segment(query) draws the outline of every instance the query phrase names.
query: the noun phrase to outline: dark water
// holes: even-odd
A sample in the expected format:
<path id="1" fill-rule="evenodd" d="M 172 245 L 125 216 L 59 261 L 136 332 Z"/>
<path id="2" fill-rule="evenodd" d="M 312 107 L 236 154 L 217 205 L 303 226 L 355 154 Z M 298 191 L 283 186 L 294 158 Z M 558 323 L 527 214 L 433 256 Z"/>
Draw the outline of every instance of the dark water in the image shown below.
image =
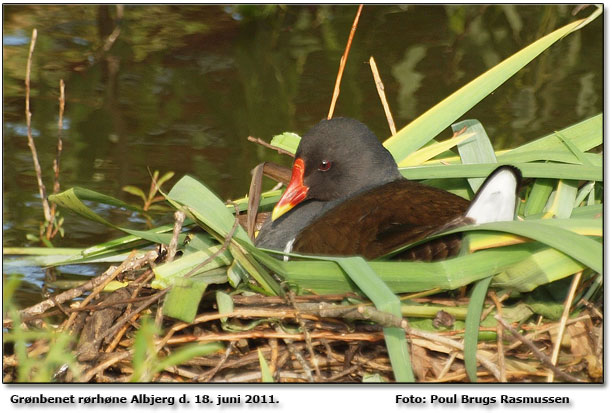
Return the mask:
<path id="1" fill-rule="evenodd" d="M 61 176 L 62 190 L 79 185 L 138 204 L 138 199 L 120 189 L 127 184 L 149 188 L 149 169 L 176 172 L 171 184 L 186 173 L 196 176 L 225 199 L 243 196 L 248 190 L 250 169 L 266 159 L 287 164 L 289 160 L 247 141 L 249 135 L 269 140 L 273 135 L 287 130 L 301 133 L 327 115 L 338 66 L 355 13 L 356 6 L 133 6 L 80 5 L 47 6 L 3 5 L 3 246 L 37 246 L 26 238 L 26 233 L 37 233 L 42 214 L 26 134 L 24 110 L 24 81 L 28 47 L 33 27 L 39 30 L 33 62 L 31 99 L 33 130 L 47 187 L 51 189 L 51 164 L 56 150 L 59 80 L 65 80 L 67 96 Z M 573 17 L 572 6 L 392 6 L 366 6 L 353 42 L 335 115 L 355 117 L 369 125 L 382 140 L 390 135 L 367 62 L 371 54 L 375 57 L 398 128 L 404 125 L 484 71 L 541 36 L 593 11 L 588 9 Z M 603 110 L 603 20 L 602 16 L 585 28 L 560 41 L 464 116 L 481 120 L 497 148 L 509 148 L 580 121 Z M 66 212 L 65 238 L 53 240 L 56 246 L 84 246 L 110 239 L 120 234 Z M 114 222 L 145 228 L 142 222 L 111 208 L 97 211 Z M 36 279 L 41 271 L 24 269 L 20 271 Z M 118 33 L 114 43 L 107 40 Z"/>

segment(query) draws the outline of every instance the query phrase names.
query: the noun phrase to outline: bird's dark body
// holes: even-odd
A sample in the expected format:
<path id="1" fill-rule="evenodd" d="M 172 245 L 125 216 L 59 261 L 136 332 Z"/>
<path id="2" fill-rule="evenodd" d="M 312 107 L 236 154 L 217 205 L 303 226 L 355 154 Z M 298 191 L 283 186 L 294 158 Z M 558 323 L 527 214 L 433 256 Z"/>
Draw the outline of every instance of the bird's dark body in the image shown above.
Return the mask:
<path id="1" fill-rule="evenodd" d="M 377 258 L 410 243 L 418 241 L 430 235 L 463 222 L 462 217 L 469 205 L 468 201 L 449 192 L 404 179 L 399 179 L 350 198 L 313 221 L 297 235 L 293 244 L 293 251 L 304 253 L 320 254 L 341 256 L 350 255 L 360 255 L 367 259 Z M 460 236 L 448 236 L 416 247 L 399 254 L 399 259 L 430 261 L 458 254 L 460 246 Z"/>
<path id="2" fill-rule="evenodd" d="M 468 216 L 471 202 L 449 192 L 404 179 L 400 174 L 395 160 L 366 126 L 356 120 L 345 118 L 336 118 L 322 121 L 305 134 L 298 148 L 290 185 L 277 205 L 279 212 L 276 219 L 265 222 L 256 240 L 257 246 L 287 252 L 341 256 L 360 255 L 367 259 L 375 259 L 436 233 L 473 222 Z M 421 244 L 397 254 L 395 259 L 428 261 L 442 259 L 456 255 L 460 251 L 461 235 L 453 234 Z M 505 166 L 497 169 L 512 171 L 514 182 L 508 179 L 508 187 L 515 187 L 520 180 L 520 170 Z M 498 209 L 493 202 L 488 209 Z M 501 190 L 494 185 L 495 191 Z"/>

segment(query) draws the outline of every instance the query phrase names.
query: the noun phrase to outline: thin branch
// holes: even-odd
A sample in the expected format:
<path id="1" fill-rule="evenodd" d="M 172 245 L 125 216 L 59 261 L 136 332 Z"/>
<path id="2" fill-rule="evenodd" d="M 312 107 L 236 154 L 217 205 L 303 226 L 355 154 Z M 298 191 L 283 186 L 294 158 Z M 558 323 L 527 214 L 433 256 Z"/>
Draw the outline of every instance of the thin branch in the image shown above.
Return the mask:
<path id="1" fill-rule="evenodd" d="M 503 326 L 498 322 L 497 329 L 497 335 L 498 357 L 499 366 L 500 368 L 501 382 L 507 382 L 505 364 L 505 360 L 503 342 Z M 494 291 L 489 291 L 489 296 L 495 304 L 497 310 L 497 314 L 502 318 L 502 306 L 496 295 Z"/>
<path id="2" fill-rule="evenodd" d="M 296 319 L 304 335 L 307 346 L 315 372 L 315 374 L 317 381 L 321 381 L 321 375 L 317 361 L 312 344 L 312 340 L 308 329 L 302 317 L 294 299 L 295 295 L 293 291 L 288 291 L 287 297 L 291 305 L 295 308 L 296 312 Z"/>
<path id="3" fill-rule="evenodd" d="M 384 85 L 378 71 L 376 63 L 373 56 L 371 56 L 369 62 L 379 96 L 384 109 L 388 124 L 392 135 L 396 135 L 396 128 L 390 108 L 387 101 L 386 96 L 384 89 Z"/>
<path id="4" fill-rule="evenodd" d="M 230 342 L 224 354 L 219 361 L 215 367 L 210 371 L 196 377 L 196 380 L 199 381 L 210 382 L 213 378 L 223 366 L 229 357 L 235 346 L 235 342 Z"/>
<path id="5" fill-rule="evenodd" d="M 177 210 L 174 215 L 175 221 L 173 229 L 173 233 L 171 241 L 168 248 L 167 258 L 167 262 L 172 262 L 176 254 L 178 245 L 178 240 L 182 227 L 185 217 L 185 213 Z"/>
<path id="6" fill-rule="evenodd" d="M 40 194 L 44 215 L 46 222 L 51 222 L 52 217 L 46 194 L 46 189 L 42 179 L 42 174 L 34 141 L 32 135 L 30 104 L 30 78 L 32 59 L 37 37 L 37 30 L 33 28 L 26 69 L 26 76 L 25 80 L 26 96 L 25 109 L 27 128 L 28 145 L 31 151 Z"/>
<path id="7" fill-rule="evenodd" d="M 255 229 L 262 188 L 263 171 L 265 163 L 260 163 L 251 171 L 252 175 L 248 196 L 247 221 L 247 233 L 252 242 L 255 240 Z"/>
<path id="8" fill-rule="evenodd" d="M 340 91 L 340 86 L 344 70 L 350 49 L 352 42 L 359 20 L 362 10 L 364 4 L 360 4 L 358 9 L 350 32 L 346 47 L 343 55 L 340 61 L 340 65 L 335 84 L 334 89 L 333 95 L 327 119 L 332 119 L 335 108 L 336 102 L 338 98 Z"/>
<path id="9" fill-rule="evenodd" d="M 60 189 L 59 177 L 60 169 L 60 160 L 63 147 L 62 135 L 63 131 L 63 121 L 65 106 L 65 84 L 63 80 L 64 79 L 60 79 L 60 88 L 59 107 L 58 130 L 58 138 L 57 147 L 56 158 L 53 165 L 54 175 L 54 182 L 53 193 L 55 194 L 59 193 Z"/>
<path id="10" fill-rule="evenodd" d="M 569 316 L 569 312 L 573 301 L 576 290 L 580 281 L 582 274 L 582 270 L 574 275 L 565 303 L 564 308 L 561 319 L 559 323 L 559 328 L 551 358 L 552 365 L 556 365 L 565 328 Z M 555 370 L 552 370 L 547 377 L 547 382 L 552 382 L 554 379 Z"/>
<path id="11" fill-rule="evenodd" d="M 543 353 L 530 341 L 525 338 L 516 330 L 508 323 L 504 320 L 499 315 L 495 315 L 495 317 L 504 327 L 506 329 L 517 339 L 527 346 L 538 359 L 545 365 L 552 370 L 560 377 L 568 381 L 573 382 L 579 382 L 581 381 L 568 374 L 564 372 L 554 365 L 548 357 Z"/>
<path id="12" fill-rule="evenodd" d="M 290 157 L 294 157 L 294 154 L 290 152 L 280 148 L 276 147 L 265 141 L 259 138 L 251 137 L 253 136 L 248 136 L 247 139 L 251 142 L 253 142 L 263 146 L 269 149 L 275 150 L 276 151 L 280 154 L 282 154 L 290 156 Z"/>
<path id="13" fill-rule="evenodd" d="M 48 299 L 20 311 L 21 318 L 31 317 L 40 314 L 53 307 L 58 303 L 63 303 L 69 300 L 76 298 L 97 287 L 108 282 L 109 278 L 113 278 L 122 271 L 126 271 L 141 267 L 145 263 L 156 258 L 158 253 L 154 250 L 148 252 L 144 255 L 133 260 L 129 257 L 118 267 L 112 266 L 107 269 L 104 273 L 79 286 L 56 295 L 53 299 Z M 5 327 L 13 321 L 9 319 L 4 319 L 3 324 Z"/>
<path id="14" fill-rule="evenodd" d="M 60 189 L 59 174 L 60 176 L 60 162 L 63 145 L 62 137 L 63 125 L 63 120 L 65 105 L 65 84 L 62 78 L 60 80 L 59 114 L 58 123 L 58 136 L 56 156 L 53 162 L 54 179 L 53 194 L 59 193 Z M 47 227 L 47 233 L 46 235 L 47 239 L 53 238 L 59 230 L 59 223 L 56 224 L 54 229 L 54 223 L 49 220 Z M 55 217 L 56 209 L 57 205 L 55 203 L 51 203 L 50 217 Z"/>
<path id="15" fill-rule="evenodd" d="M 225 251 L 228 247 L 239 224 L 238 215 L 239 217 L 239 212 L 236 204 L 233 204 L 235 208 L 235 219 L 233 225 L 231 229 L 225 238 L 224 241 L 218 250 L 183 276 L 184 278 L 188 278 L 195 274 L 202 268 L 214 260 Z"/>
<path id="16" fill-rule="evenodd" d="M 135 258 L 136 254 L 136 250 L 133 250 L 122 264 L 113 271 L 110 277 L 106 278 L 104 282 L 96 286 L 93 290 L 84 300 L 79 303 L 78 307 L 81 308 L 87 306 L 106 286 L 109 283 L 125 270 L 126 264 L 136 260 Z M 60 329 L 60 331 L 67 331 L 70 326 L 76 318 L 78 314 L 77 312 L 73 312 L 67 320 L 63 324 Z"/>

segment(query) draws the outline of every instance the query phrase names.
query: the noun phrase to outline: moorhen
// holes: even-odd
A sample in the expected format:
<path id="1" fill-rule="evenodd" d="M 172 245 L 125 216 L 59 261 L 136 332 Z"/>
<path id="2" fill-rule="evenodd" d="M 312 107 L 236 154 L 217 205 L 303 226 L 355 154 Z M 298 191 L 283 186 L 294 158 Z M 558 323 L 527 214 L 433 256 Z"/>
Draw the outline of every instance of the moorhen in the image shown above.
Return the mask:
<path id="1" fill-rule="evenodd" d="M 402 177 L 392 156 L 380 143 L 377 137 L 361 122 L 346 117 L 321 121 L 304 135 L 297 150 L 289 185 L 274 209 L 271 218 L 264 223 L 255 242 L 257 246 L 280 251 L 341 256 L 360 255 L 367 259 L 374 259 L 433 234 L 465 224 L 509 220 L 513 220 L 516 203 L 516 192 L 521 178 L 518 169 L 503 165 L 488 176 L 471 203 L 449 192 L 408 180 Z M 396 258 L 427 261 L 442 259 L 458 254 L 461 243 L 461 234 L 453 234 L 417 246 L 401 253 Z"/>

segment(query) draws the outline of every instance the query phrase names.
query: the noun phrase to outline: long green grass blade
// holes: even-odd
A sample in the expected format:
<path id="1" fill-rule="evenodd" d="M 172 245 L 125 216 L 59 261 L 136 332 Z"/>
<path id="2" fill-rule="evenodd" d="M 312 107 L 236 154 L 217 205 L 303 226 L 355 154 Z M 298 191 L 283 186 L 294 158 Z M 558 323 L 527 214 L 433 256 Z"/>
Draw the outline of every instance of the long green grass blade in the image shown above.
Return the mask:
<path id="1" fill-rule="evenodd" d="M 475 283 L 471 293 L 465 325 L 464 353 L 465 369 L 471 382 L 477 382 L 477 359 L 476 357 L 478 341 L 478 334 L 480 326 L 480 320 L 485 297 L 492 277 L 487 277 Z"/>
<path id="2" fill-rule="evenodd" d="M 466 132 L 456 137 L 440 142 L 435 143 L 424 147 L 418 150 L 407 157 L 397 166 L 401 167 L 412 166 L 419 165 L 427 161 L 452 148 L 462 142 L 471 137 L 472 135 Z"/>
<path id="3" fill-rule="evenodd" d="M 533 291 L 536 287 L 547 284 L 571 275 L 585 268 L 583 264 L 554 249 L 547 248 L 533 253 L 524 260 L 514 265 L 510 266 L 504 271 L 493 278 L 492 286 L 496 288 L 503 288 L 523 292 Z"/>
<path id="4" fill-rule="evenodd" d="M 574 204 L 578 190 L 578 181 L 572 180 L 559 180 L 557 187 L 552 193 L 544 211 L 546 216 L 561 218 L 568 218 L 571 216 L 574 206 Z"/>
<path id="5" fill-rule="evenodd" d="M 216 233 L 223 236 L 228 235 L 234 225 L 235 217 L 213 192 L 204 185 L 195 179 L 189 176 L 185 176 L 176 183 L 168 194 L 169 199 L 176 201 L 184 205 L 189 207 L 190 211 Z M 251 243 L 250 239 L 242 227 L 238 226 L 233 237 L 244 242 Z"/>
<path id="6" fill-rule="evenodd" d="M 484 128 L 480 122 L 476 120 L 466 120 L 452 125 L 452 130 L 456 133 L 466 127 L 465 133 L 473 135 L 469 139 L 462 142 L 458 145 L 459 153 L 463 164 L 477 164 L 496 163 L 497 161 L 494 149 Z M 476 192 L 486 178 L 469 178 L 468 181 L 473 191 Z"/>
<path id="7" fill-rule="evenodd" d="M 205 281 L 199 280 L 192 278 L 178 278 L 173 282 L 173 287 L 166 296 L 163 307 L 163 315 L 170 317 L 175 318 L 188 323 L 192 322 L 196 315 L 198 306 L 202 296 L 208 285 Z"/>
<path id="8" fill-rule="evenodd" d="M 228 236 L 235 224 L 235 217 L 213 192 L 204 185 L 191 177 L 186 176 L 177 182 L 168 195 L 169 200 L 186 206 L 196 221 L 206 228 L 210 229 L 221 242 Z M 263 288 L 263 293 L 270 294 L 279 294 L 281 290 L 278 284 L 256 260 L 246 254 L 244 249 L 256 250 L 252 242 L 242 227 L 237 226 L 229 246 L 231 254 L 242 266 Z"/>
<path id="9" fill-rule="evenodd" d="M 184 364 L 196 357 L 202 357 L 216 353 L 217 353 L 225 349 L 225 346 L 219 342 L 211 342 L 207 343 L 197 343 L 185 345 L 177 350 L 167 357 L 160 360 L 154 365 L 154 372 L 160 372 L 170 367 Z"/>
<path id="10" fill-rule="evenodd" d="M 572 164 L 532 163 L 514 163 L 513 165 L 520 169 L 524 178 L 548 178 L 599 181 L 603 181 L 603 172 L 601 167 Z M 418 180 L 440 178 L 459 178 L 486 177 L 500 164 L 490 164 L 458 165 L 424 166 L 409 168 L 400 168 L 400 173 L 408 179 Z"/>
<path id="11" fill-rule="evenodd" d="M 603 115 L 600 114 L 559 131 L 566 140 L 572 142 L 579 150 L 584 152 L 595 148 L 603 143 Z M 507 157 L 532 152 L 539 152 L 543 153 L 556 151 L 569 152 L 566 143 L 560 139 L 556 132 L 520 146 L 503 154 L 498 156 L 500 162 L 508 162 Z"/>
<path id="12" fill-rule="evenodd" d="M 540 179 L 536 179 L 530 190 L 523 213 L 524 217 L 528 217 L 543 212 L 547 202 L 554 188 L 555 180 L 548 178 L 542 178 Z"/>
<path id="13" fill-rule="evenodd" d="M 372 269 L 364 259 L 360 257 L 336 258 L 335 260 L 360 289 L 374 304 L 378 310 L 390 313 L 399 318 L 402 318 L 400 302 L 398 298 L 388 287 Z M 409 352 L 404 329 L 397 327 L 386 327 L 383 329 L 388 352 L 396 381 L 403 382 L 414 382 L 414 376 L 412 370 Z"/>
<path id="14" fill-rule="evenodd" d="M 478 225 L 471 225 L 452 230 L 444 233 L 444 234 L 467 231 L 480 230 L 489 230 L 506 232 L 533 239 L 556 249 L 581 262 L 596 271 L 601 273 L 603 270 L 603 251 L 599 242 L 583 235 L 578 234 L 562 227 L 554 221 L 561 221 L 559 220 L 546 219 L 538 221 L 533 220 L 525 221 L 495 222 Z"/>
<path id="15" fill-rule="evenodd" d="M 258 356 L 262 378 L 262 382 L 265 383 L 270 383 L 274 382 L 274 379 L 270 368 L 263 354 L 259 348 L 258 351 Z"/>
<path id="16" fill-rule="evenodd" d="M 219 251 L 221 246 L 217 245 L 205 250 L 183 254 L 180 258 L 155 267 L 154 271 L 156 278 L 152 283 L 153 288 L 165 288 L 172 285 L 175 280 L 183 277 L 189 273 L 214 254 Z M 226 250 L 221 253 L 210 262 L 204 266 L 197 269 L 197 272 L 192 274 L 194 276 L 198 274 L 212 270 L 223 266 L 227 266 L 231 264 L 232 260 L 230 253 Z"/>

